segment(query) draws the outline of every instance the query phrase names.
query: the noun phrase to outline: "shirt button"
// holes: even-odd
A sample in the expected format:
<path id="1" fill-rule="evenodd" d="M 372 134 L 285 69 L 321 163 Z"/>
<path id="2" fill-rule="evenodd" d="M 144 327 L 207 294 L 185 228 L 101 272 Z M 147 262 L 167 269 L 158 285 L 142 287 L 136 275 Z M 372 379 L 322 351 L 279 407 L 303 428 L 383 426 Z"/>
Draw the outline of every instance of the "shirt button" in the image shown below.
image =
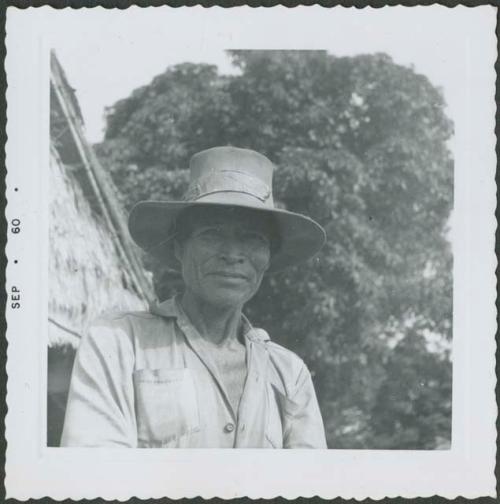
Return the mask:
<path id="1" fill-rule="evenodd" d="M 233 432 L 235 427 L 233 423 L 227 423 L 224 427 L 224 431 L 227 433 L 229 433 Z"/>

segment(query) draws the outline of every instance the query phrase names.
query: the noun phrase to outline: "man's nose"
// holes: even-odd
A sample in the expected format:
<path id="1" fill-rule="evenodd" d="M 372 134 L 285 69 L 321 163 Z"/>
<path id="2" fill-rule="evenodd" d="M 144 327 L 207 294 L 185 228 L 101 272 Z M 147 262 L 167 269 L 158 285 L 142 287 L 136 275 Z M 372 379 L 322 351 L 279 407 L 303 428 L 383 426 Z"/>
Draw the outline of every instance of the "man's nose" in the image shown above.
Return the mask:
<path id="1" fill-rule="evenodd" d="M 227 262 L 232 264 L 237 263 L 243 262 L 245 255 L 244 247 L 236 237 L 226 239 L 221 245 L 220 250 L 220 257 Z"/>

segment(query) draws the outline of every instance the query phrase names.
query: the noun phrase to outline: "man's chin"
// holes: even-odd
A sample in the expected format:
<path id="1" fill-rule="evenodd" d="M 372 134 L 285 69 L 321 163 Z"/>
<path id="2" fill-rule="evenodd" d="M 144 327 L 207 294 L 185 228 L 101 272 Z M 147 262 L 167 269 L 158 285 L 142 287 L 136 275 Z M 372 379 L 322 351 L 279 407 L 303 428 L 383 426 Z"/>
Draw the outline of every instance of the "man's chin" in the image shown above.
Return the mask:
<path id="1" fill-rule="evenodd" d="M 233 288 L 214 288 L 208 292 L 206 297 L 206 301 L 215 306 L 228 308 L 231 307 L 241 307 L 252 297 L 247 294 L 249 293 L 244 293 Z"/>

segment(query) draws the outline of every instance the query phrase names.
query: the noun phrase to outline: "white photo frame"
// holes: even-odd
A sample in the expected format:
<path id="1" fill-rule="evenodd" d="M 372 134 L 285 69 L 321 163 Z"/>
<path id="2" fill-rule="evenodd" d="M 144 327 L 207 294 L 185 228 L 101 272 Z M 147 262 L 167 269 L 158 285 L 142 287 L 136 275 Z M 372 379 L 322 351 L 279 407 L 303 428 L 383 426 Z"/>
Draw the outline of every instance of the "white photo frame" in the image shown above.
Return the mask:
<path id="1" fill-rule="evenodd" d="M 496 183 L 495 116 L 496 9 L 490 6 L 448 8 L 436 5 L 426 7 L 387 7 L 380 10 L 310 7 L 255 9 L 240 7 L 231 9 L 194 7 L 154 9 L 174 31 L 180 45 L 195 53 L 209 46 L 224 48 L 325 48 L 332 35 L 330 24 L 341 18 L 360 37 L 397 43 L 403 26 L 410 35 L 400 43 L 417 44 L 436 34 L 435 26 L 443 26 L 442 38 L 432 41 L 441 52 L 428 58 L 438 58 L 457 83 L 452 99 L 455 133 L 452 149 L 455 155 L 455 199 L 453 237 L 454 269 L 452 449 L 443 451 L 309 450 L 274 451 L 266 450 L 144 450 L 52 448 L 45 447 L 46 423 L 48 244 L 48 205 L 49 115 L 49 53 L 55 38 L 80 20 L 86 26 L 98 22 L 94 35 L 104 36 L 111 20 L 120 16 L 129 22 L 129 37 L 134 36 L 135 21 L 152 13 L 134 6 L 121 12 L 103 9 L 57 10 L 47 7 L 23 10 L 12 8 L 7 9 L 7 160 L 6 218 L 9 224 L 7 248 L 7 356 L 6 477 L 6 498 L 102 499 L 212 497 L 288 498 L 305 497 L 372 499 L 400 496 L 408 498 L 433 496 L 473 498 L 496 495 L 495 464 L 497 406 L 495 396 L 496 277 L 495 234 Z M 280 32 L 274 28 L 285 19 L 295 30 Z M 429 31 L 419 38 L 418 29 L 428 23 Z M 14 233 L 18 219 L 22 231 Z"/>

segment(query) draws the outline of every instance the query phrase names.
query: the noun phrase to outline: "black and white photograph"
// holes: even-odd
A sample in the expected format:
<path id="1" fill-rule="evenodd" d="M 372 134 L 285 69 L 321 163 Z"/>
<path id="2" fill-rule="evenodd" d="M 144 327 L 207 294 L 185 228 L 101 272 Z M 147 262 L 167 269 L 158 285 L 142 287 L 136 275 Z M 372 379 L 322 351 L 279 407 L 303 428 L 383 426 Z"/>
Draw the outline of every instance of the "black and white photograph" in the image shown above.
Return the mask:
<path id="1" fill-rule="evenodd" d="M 77 96 L 54 52 L 51 67 L 51 175 L 54 179 L 50 219 L 50 305 L 48 445 L 72 446 L 185 447 L 447 449 L 451 442 L 452 342 L 452 256 L 449 236 L 453 203 L 453 157 L 448 145 L 453 129 L 442 90 L 417 71 L 394 62 L 388 54 L 365 54 L 339 58 L 325 50 L 238 50 L 213 55 L 232 67 L 230 75 L 220 72 L 215 64 L 189 61 L 174 64 L 106 109 L 104 139 L 93 145 L 86 140 Z M 159 299 L 159 304 L 143 311 L 139 305 Z M 102 315 L 117 305 L 122 311 Z"/>
<path id="2" fill-rule="evenodd" d="M 216 496 L 308 496 L 358 498 L 495 495 L 495 253 L 495 105 L 495 8 L 395 7 L 358 9 L 314 7 L 268 9 L 199 7 L 128 9 L 8 9 L 7 38 L 8 121 L 7 167 L 10 278 L 26 264 L 24 284 L 14 279 L 7 289 L 22 300 L 9 314 L 9 386 L 17 387 L 14 331 L 33 322 L 31 373 L 32 414 L 23 447 L 48 463 L 32 488 L 19 486 L 23 465 L 14 440 L 7 455 L 7 481 L 12 497 L 101 498 Z M 22 437 L 12 387 L 8 396 L 7 439 Z M 56 467 L 71 463 L 86 469 L 66 482 L 55 483 Z M 210 463 L 214 477 L 189 483 L 189 471 Z M 124 467 L 112 471 L 107 487 L 97 475 L 118 460 Z M 33 146 L 21 147 L 20 129 L 29 123 Z M 179 467 L 178 472 L 161 481 L 161 467 Z M 40 242 L 27 247 L 30 224 Z M 367 480 L 364 488 L 355 485 L 358 476 Z M 227 468 L 230 484 L 219 476 Z"/>

